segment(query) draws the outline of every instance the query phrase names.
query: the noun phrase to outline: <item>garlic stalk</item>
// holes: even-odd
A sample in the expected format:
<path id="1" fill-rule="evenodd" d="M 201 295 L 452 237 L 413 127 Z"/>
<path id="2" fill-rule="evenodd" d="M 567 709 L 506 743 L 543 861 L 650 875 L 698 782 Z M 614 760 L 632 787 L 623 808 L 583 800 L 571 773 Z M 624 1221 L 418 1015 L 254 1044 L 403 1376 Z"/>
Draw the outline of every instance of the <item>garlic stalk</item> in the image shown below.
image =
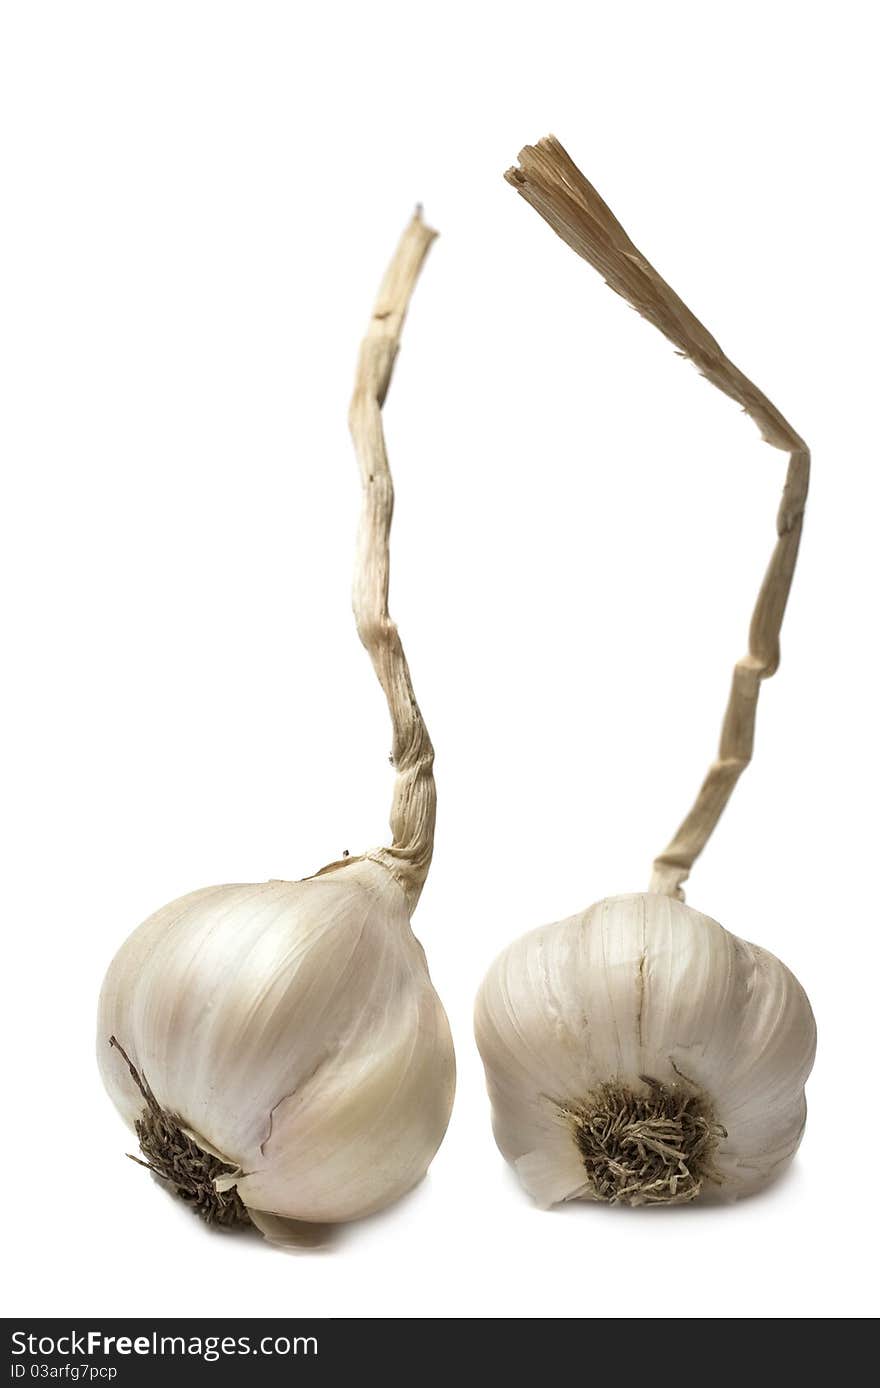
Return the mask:
<path id="1" fill-rule="evenodd" d="M 477 997 L 475 1027 L 492 1105 L 495 1140 L 529 1192 L 541 1207 L 576 1198 L 637 1205 L 683 1203 L 715 1193 L 733 1197 L 755 1192 L 783 1168 L 799 1145 L 806 1114 L 804 1088 L 815 1053 L 815 1025 L 806 993 L 781 962 L 683 903 L 682 883 L 713 830 L 751 753 L 759 683 L 778 668 L 779 634 L 797 555 L 809 477 L 809 450 L 768 399 L 727 359 L 718 344 L 635 247 L 614 216 L 558 142 L 550 137 L 524 149 L 506 178 L 562 238 L 726 394 L 737 400 L 758 425 L 766 441 L 790 454 L 774 552 L 752 618 L 748 654 L 736 666 L 718 754 L 689 815 L 655 864 L 649 893 L 610 898 L 568 919 L 531 932 L 508 947 L 491 966 Z"/>
<path id="2" fill-rule="evenodd" d="M 433 236 L 417 209 L 386 273 L 359 359 L 349 421 L 363 480 L 363 505 L 356 560 L 353 604 L 359 633 L 387 697 L 393 728 L 394 791 L 391 846 L 332 863 L 307 880 L 210 887 L 181 898 L 156 913 L 129 937 L 109 967 L 99 1003 L 98 1058 L 103 1081 L 120 1114 L 136 1130 L 146 1164 L 211 1223 L 252 1222 L 275 1244 L 308 1242 L 308 1226 L 355 1219 L 388 1205 L 422 1179 L 445 1133 L 454 1094 L 455 1063 L 448 1023 L 409 923 L 430 866 L 435 818 L 433 751 L 413 690 L 400 638 L 388 612 L 389 542 L 393 495 L 381 420 L 408 303 Z"/>

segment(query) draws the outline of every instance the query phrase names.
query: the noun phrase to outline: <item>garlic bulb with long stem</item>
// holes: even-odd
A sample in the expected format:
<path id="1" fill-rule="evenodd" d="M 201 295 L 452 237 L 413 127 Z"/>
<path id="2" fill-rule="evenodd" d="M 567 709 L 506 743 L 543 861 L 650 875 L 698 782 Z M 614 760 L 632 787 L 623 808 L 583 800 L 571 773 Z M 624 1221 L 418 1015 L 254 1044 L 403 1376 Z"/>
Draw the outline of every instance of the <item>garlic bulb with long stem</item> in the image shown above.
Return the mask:
<path id="1" fill-rule="evenodd" d="M 364 484 L 353 599 L 358 630 L 386 694 L 393 726 L 394 791 L 391 846 L 331 863 L 309 879 L 213 887 L 192 893 L 158 911 L 130 936 L 109 967 L 99 1003 L 98 1056 L 102 1079 L 118 1110 L 138 1135 L 145 1164 L 212 1223 L 252 1222 L 277 1244 L 309 1242 L 308 1226 L 352 1220 L 386 1206 L 421 1180 L 447 1129 L 454 1091 L 455 1065 L 449 1026 L 409 923 L 431 864 L 436 802 L 432 746 L 415 697 L 402 644 L 388 612 L 389 535 L 394 497 L 380 418 L 411 293 L 434 235 L 417 211 L 405 231 L 383 282 L 360 354 L 349 421 Z"/>
<path id="2" fill-rule="evenodd" d="M 783 1168 L 798 1146 L 806 1117 L 804 1089 L 815 1051 L 815 1025 L 807 996 L 795 978 L 773 955 L 741 940 L 683 902 L 682 884 L 713 830 L 752 750 L 759 683 L 774 673 L 779 661 L 779 634 L 796 560 L 809 479 L 809 450 L 768 399 L 729 361 L 713 338 L 635 247 L 609 209 L 557 141 L 551 136 L 524 150 L 506 178 L 570 247 L 601 272 L 609 285 L 666 335 L 714 385 L 742 405 L 770 444 L 790 454 L 774 552 L 752 617 L 748 653 L 736 666 L 718 753 L 689 815 L 655 865 L 648 893 L 611 898 L 561 922 L 533 931 L 510 945 L 491 966 L 478 995 L 475 1019 L 477 1042 L 485 1065 L 496 1141 L 529 1192 L 542 1207 L 577 1198 L 632 1204 L 683 1203 L 715 1193 L 731 1196 L 753 1193 Z"/>

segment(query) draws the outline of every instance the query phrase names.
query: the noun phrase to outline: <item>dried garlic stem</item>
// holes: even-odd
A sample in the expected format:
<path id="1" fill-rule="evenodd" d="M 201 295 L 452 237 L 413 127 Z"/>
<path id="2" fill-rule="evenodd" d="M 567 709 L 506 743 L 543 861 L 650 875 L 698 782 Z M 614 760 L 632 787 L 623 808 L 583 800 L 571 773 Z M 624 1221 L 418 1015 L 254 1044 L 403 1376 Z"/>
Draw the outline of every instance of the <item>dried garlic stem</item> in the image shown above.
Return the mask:
<path id="1" fill-rule="evenodd" d="M 371 659 L 388 702 L 393 728 L 392 762 L 397 772 L 390 822 L 393 838 L 390 849 L 379 849 L 367 855 L 383 863 L 400 880 L 412 912 L 424 885 L 432 857 L 436 807 L 432 745 L 414 694 L 408 665 L 399 635 L 388 611 L 389 539 L 394 497 L 380 414 L 391 378 L 408 304 L 423 262 L 436 233 L 424 224 L 418 208 L 400 241 L 384 279 L 360 354 L 348 421 L 362 473 L 363 503 L 356 558 L 353 603 L 359 636 Z"/>
<path id="2" fill-rule="evenodd" d="M 666 849 L 656 858 L 649 890 L 684 899 L 681 887 L 715 827 L 739 777 L 752 757 L 756 708 L 761 681 L 774 673 L 779 664 L 779 635 L 796 562 L 809 481 L 810 456 L 805 443 L 762 392 L 733 365 L 710 334 L 635 247 L 602 199 L 552 135 L 520 151 L 520 167 L 508 170 L 505 177 L 569 246 L 598 270 L 610 286 L 659 329 L 719 389 L 738 402 L 758 426 L 767 442 L 791 455 L 777 521 L 777 542 L 751 618 L 748 653 L 737 663 L 723 724 L 718 755 L 710 768 L 692 808 Z"/>

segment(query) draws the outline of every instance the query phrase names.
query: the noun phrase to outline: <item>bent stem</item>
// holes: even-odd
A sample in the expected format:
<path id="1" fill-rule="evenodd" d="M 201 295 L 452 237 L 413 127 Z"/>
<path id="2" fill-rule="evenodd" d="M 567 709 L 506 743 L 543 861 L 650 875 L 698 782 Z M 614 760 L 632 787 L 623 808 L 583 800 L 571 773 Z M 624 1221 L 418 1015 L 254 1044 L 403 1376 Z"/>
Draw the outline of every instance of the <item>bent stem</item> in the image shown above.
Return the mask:
<path id="1" fill-rule="evenodd" d="M 776 524 L 777 540 L 751 619 L 747 654 L 736 663 L 717 756 L 704 779 L 694 805 L 665 849 L 655 860 L 649 890 L 683 899 L 682 885 L 718 822 L 737 781 L 752 758 L 757 701 L 761 682 L 774 674 L 780 661 L 779 636 L 796 563 L 809 482 L 810 456 L 805 443 L 763 393 L 726 357 L 718 343 L 637 249 L 602 199 L 552 135 L 519 152 L 520 167 L 508 170 L 505 177 L 571 248 L 598 270 L 610 286 L 665 335 L 713 385 L 739 403 L 758 426 L 765 441 L 791 455 Z"/>
<path id="2" fill-rule="evenodd" d="M 397 773 L 390 818 L 392 845 L 366 855 L 385 865 L 400 881 L 412 912 L 418 900 L 431 863 L 436 809 L 436 791 L 433 773 L 433 748 L 413 691 L 409 668 L 399 635 L 388 609 L 389 567 L 389 538 L 394 498 L 392 480 L 387 458 L 381 413 L 393 371 L 407 308 L 423 262 L 436 233 L 424 224 L 418 208 L 403 234 L 381 286 L 369 327 L 361 347 L 349 417 L 350 429 L 362 475 L 363 500 L 355 567 L 353 606 L 359 636 L 372 661 L 388 703 L 393 732 L 392 761 Z"/>

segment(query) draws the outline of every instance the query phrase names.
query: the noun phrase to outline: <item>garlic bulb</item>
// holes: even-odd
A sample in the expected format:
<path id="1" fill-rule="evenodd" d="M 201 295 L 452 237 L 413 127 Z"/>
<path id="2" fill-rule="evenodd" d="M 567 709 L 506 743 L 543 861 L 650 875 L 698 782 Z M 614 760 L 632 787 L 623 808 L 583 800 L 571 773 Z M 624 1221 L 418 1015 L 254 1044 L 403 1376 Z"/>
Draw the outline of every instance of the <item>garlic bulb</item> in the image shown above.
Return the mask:
<path id="1" fill-rule="evenodd" d="M 771 444 L 790 453 L 776 544 L 752 618 L 748 653 L 736 667 L 717 757 L 690 812 L 654 866 L 650 893 L 609 899 L 571 918 L 529 933 L 506 949 L 491 967 L 478 995 L 474 1028 L 486 1072 L 497 1144 L 540 1206 L 578 1198 L 633 1204 L 683 1203 L 714 1192 L 733 1197 L 754 1192 L 784 1167 L 798 1146 L 806 1117 L 804 1089 L 815 1051 L 815 1026 L 807 996 L 793 975 L 772 955 L 735 937 L 711 919 L 684 905 L 681 888 L 752 754 L 756 705 L 761 681 L 773 674 L 779 662 L 779 634 L 796 560 L 809 479 L 809 450 L 771 403 L 725 356 L 718 344 L 639 252 L 608 208 L 558 142 L 551 137 L 524 149 L 507 179 L 573 249 L 601 272 L 611 286 L 665 334 L 720 389 L 740 403 Z"/>
<path id="2" fill-rule="evenodd" d="M 276 1244 L 309 1242 L 308 1226 L 352 1220 L 389 1204 L 421 1180 L 443 1137 L 454 1097 L 455 1065 L 449 1026 L 409 922 L 431 864 L 435 811 L 433 751 L 414 693 L 400 639 L 388 613 L 388 540 L 393 499 L 380 413 L 390 379 L 408 301 L 434 234 L 415 213 L 386 275 L 360 357 L 350 423 L 365 487 L 353 600 L 359 633 L 374 662 L 391 710 L 397 777 L 391 818 L 392 846 L 335 862 L 306 880 L 212 887 L 185 896 L 152 915 L 123 945 L 106 974 L 99 1005 L 98 1054 L 102 1079 L 117 1109 L 138 1135 L 145 1163 L 211 1223 L 253 1222 Z"/>
<path id="3" fill-rule="evenodd" d="M 756 1191 L 790 1159 L 800 1142 L 806 1114 L 804 1087 L 815 1051 L 815 1028 L 807 996 L 792 974 L 772 955 L 735 937 L 714 921 L 669 896 L 649 893 L 608 899 L 571 918 L 528 933 L 509 947 L 490 969 L 476 1001 L 476 1037 L 487 1075 L 496 1141 L 527 1190 L 541 1207 L 576 1198 L 642 1203 L 677 1203 L 718 1191 L 738 1196 Z"/>
<path id="4" fill-rule="evenodd" d="M 227 1179 L 257 1224 L 263 1210 L 301 1220 L 335 1222 L 354 1218 L 388 1204 L 421 1179 L 446 1130 L 453 1088 L 452 1049 L 445 1014 L 429 979 L 423 952 L 412 933 L 404 891 L 384 866 L 366 859 L 305 881 L 226 886 L 195 892 L 161 909 L 137 930 L 110 965 L 100 1000 L 99 1053 L 102 1078 L 118 1110 L 132 1126 L 141 1118 L 142 1098 L 107 1037 L 125 1037 L 126 1053 L 137 1058 L 162 1109 L 180 1117 L 193 1141 L 235 1170 Z"/>

